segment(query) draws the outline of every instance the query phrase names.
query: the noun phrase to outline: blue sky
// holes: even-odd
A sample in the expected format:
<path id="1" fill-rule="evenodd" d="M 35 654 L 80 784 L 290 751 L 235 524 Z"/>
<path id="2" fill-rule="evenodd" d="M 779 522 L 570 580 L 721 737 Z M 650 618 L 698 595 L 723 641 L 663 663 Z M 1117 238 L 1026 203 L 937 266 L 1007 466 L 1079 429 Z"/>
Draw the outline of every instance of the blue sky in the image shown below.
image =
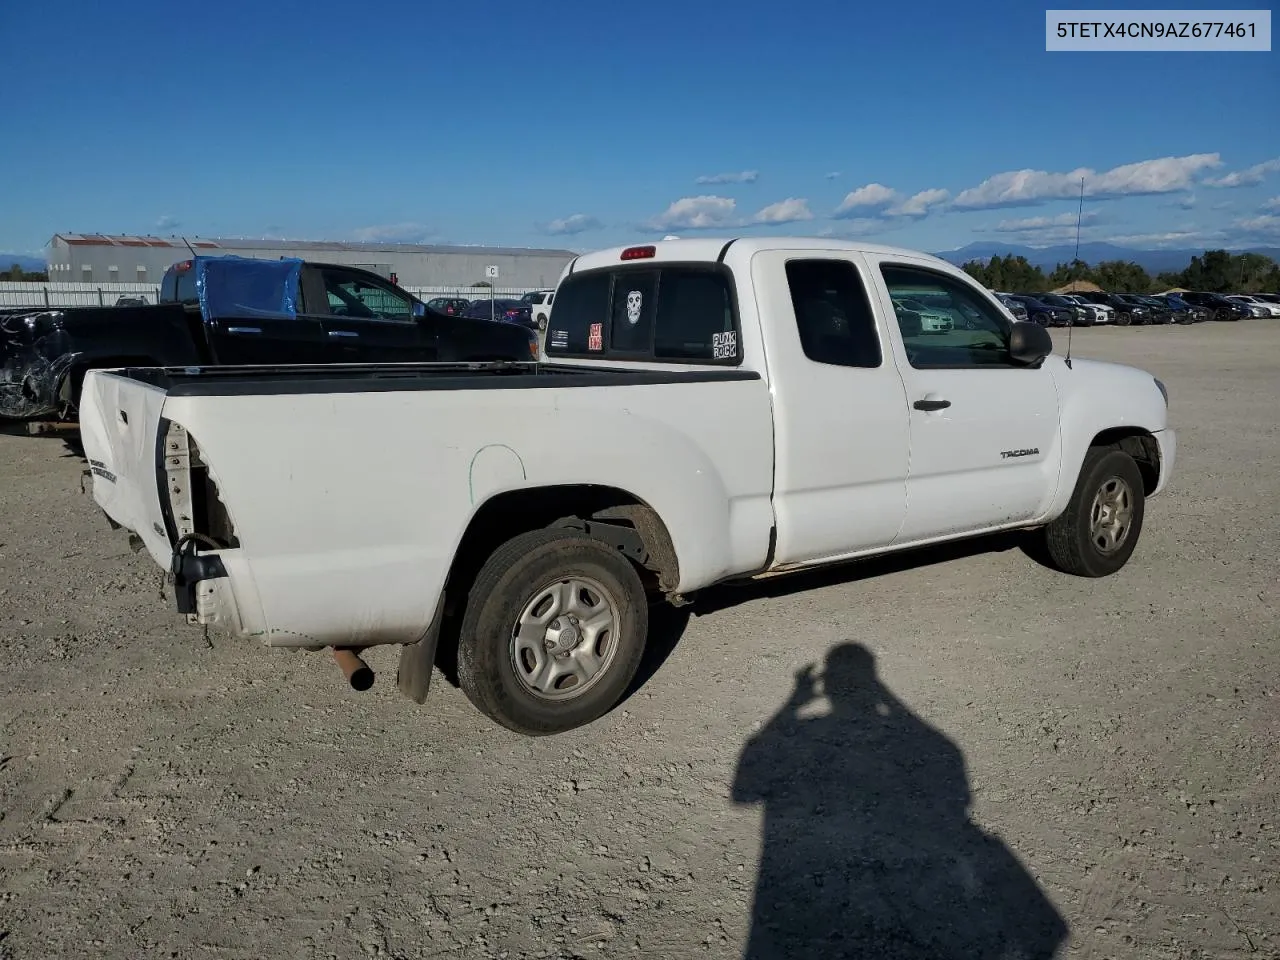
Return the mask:
<path id="1" fill-rule="evenodd" d="M 776 233 L 862 236 L 932 251 L 987 239 L 1039 245 L 1072 240 L 1079 176 L 1086 176 L 1085 238 L 1145 247 L 1280 244 L 1280 60 L 1277 53 L 1046 53 L 1044 4 L 993 0 L 981 3 L 699 2 L 381 2 L 223 0 L 216 4 L 63 0 L 56 4 L 18 3 L 0 19 L 8 99 L 0 161 L 0 251 L 37 252 L 55 231 L 422 241 L 592 248 L 670 233 Z"/>

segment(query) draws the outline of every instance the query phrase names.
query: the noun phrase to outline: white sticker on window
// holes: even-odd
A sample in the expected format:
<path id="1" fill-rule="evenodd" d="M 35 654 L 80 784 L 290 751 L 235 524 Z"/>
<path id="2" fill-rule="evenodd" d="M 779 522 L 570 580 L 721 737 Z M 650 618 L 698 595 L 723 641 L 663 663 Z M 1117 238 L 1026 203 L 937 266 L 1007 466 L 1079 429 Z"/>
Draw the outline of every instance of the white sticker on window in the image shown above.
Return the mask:
<path id="1" fill-rule="evenodd" d="M 626 313 L 628 322 L 633 325 L 637 324 L 641 316 L 643 299 L 641 291 L 633 290 L 628 293 L 626 303 Z"/>
<path id="2" fill-rule="evenodd" d="M 735 330 L 713 334 L 712 343 L 712 349 L 713 359 L 729 359 L 737 357 L 737 335 Z"/>
<path id="3" fill-rule="evenodd" d="M 563 349 L 568 349 L 568 330 L 551 330 L 550 345 L 552 348 Z"/>

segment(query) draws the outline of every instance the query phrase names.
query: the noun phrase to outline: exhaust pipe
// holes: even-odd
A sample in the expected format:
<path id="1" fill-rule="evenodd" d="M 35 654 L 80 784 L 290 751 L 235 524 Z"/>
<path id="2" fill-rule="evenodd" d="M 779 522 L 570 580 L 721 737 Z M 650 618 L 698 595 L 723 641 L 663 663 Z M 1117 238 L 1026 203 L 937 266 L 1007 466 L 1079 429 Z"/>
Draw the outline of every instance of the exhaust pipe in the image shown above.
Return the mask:
<path id="1" fill-rule="evenodd" d="M 360 691 L 368 690 L 374 683 L 375 675 L 369 666 L 350 648 L 333 648 L 334 660 L 342 671 L 353 689 Z"/>

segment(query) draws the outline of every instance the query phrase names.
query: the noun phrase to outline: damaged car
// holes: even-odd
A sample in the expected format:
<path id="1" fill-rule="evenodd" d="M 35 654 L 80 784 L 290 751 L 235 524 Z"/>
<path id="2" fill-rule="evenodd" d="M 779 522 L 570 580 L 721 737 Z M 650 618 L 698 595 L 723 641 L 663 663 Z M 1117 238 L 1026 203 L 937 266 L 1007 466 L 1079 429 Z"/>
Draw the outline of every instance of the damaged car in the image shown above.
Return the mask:
<path id="1" fill-rule="evenodd" d="M 293 259 L 267 260 L 231 256 L 195 257 L 168 268 L 157 305 L 62 308 L 28 308 L 0 313 L 0 418 L 75 420 L 83 379 L 88 370 L 127 367 L 186 367 L 360 363 L 537 361 L 537 335 L 520 327 L 447 314 L 434 309 L 395 284 L 374 273 L 354 267 Z"/>

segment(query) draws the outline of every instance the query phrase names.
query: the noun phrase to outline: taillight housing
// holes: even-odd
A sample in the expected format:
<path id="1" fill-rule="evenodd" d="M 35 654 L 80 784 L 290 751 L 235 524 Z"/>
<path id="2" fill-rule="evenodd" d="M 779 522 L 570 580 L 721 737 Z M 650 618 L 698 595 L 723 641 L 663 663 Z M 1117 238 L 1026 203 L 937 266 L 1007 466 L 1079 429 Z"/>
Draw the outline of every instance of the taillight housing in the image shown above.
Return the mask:
<path id="1" fill-rule="evenodd" d="M 619 259 L 623 261 L 654 258 L 656 254 L 656 247 L 652 245 L 643 246 L 629 247 L 623 250 Z"/>

